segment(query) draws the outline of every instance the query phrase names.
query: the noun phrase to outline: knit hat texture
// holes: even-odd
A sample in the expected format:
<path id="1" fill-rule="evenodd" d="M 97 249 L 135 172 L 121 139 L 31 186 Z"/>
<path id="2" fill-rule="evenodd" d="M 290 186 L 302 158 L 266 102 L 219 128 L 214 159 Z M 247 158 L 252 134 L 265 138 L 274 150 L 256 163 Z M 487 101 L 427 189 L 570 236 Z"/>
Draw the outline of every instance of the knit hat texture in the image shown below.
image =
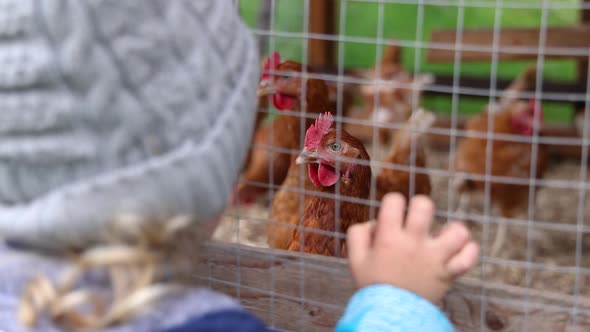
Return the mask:
<path id="1" fill-rule="evenodd" d="M 0 3 L 0 236 L 35 246 L 58 248 L 89 245 L 97 240 L 104 225 L 119 214 L 136 214 L 163 219 L 178 214 L 189 214 L 204 220 L 216 215 L 223 209 L 241 168 L 253 129 L 256 83 L 259 74 L 257 49 L 250 31 L 241 21 L 231 0 L 53 0 L 49 1 L 5 0 Z"/>

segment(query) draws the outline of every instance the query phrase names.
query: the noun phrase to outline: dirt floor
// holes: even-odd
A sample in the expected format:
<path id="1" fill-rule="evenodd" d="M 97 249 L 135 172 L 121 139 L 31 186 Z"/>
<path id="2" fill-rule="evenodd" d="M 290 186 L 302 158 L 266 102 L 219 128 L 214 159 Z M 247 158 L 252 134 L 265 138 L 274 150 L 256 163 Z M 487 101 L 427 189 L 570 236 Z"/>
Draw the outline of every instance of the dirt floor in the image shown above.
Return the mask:
<path id="1" fill-rule="evenodd" d="M 580 191 L 574 188 L 545 188 L 538 190 L 534 218 L 531 230 L 527 242 L 526 214 L 516 219 L 525 225 L 508 225 L 508 238 L 499 257 L 484 258 L 481 265 L 469 275 L 491 281 L 574 295 L 577 283 L 580 294 L 590 295 L 590 232 L 582 234 L 579 238 L 579 257 L 576 261 L 578 211 Z M 265 220 L 269 219 L 269 210 L 262 205 L 245 208 L 228 210 L 221 224 L 214 235 L 216 239 L 259 247 L 267 247 L 265 232 Z M 578 182 L 580 178 L 580 162 L 570 161 L 551 163 L 545 175 L 545 179 L 572 181 Z M 431 176 L 433 187 L 433 198 L 437 205 L 438 212 L 446 213 L 448 209 L 448 177 Z M 469 221 L 474 237 L 482 243 L 483 234 L 487 234 L 488 244 L 494 240 L 496 223 L 488 223 L 488 227 L 483 227 L 483 221 Z M 429 153 L 428 168 L 443 170 L 448 169 L 448 152 L 434 152 Z M 580 221 L 586 227 L 590 227 L 590 193 L 586 192 Z M 483 217 L 483 198 L 475 197 L 468 212 L 469 216 Z M 446 218 L 438 217 L 437 226 L 443 224 Z M 531 259 L 527 267 L 527 253 Z M 579 277 L 576 282 L 576 272 Z"/>

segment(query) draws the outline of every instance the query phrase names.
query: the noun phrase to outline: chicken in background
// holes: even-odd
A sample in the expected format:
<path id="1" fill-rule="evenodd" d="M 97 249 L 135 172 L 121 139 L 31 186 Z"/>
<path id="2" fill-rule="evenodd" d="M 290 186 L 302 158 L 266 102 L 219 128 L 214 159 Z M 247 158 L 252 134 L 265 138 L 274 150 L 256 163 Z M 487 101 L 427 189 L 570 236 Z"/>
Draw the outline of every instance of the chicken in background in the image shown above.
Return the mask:
<path id="1" fill-rule="evenodd" d="M 503 108 L 507 106 L 515 100 L 519 99 L 519 95 L 523 92 L 529 91 L 534 91 L 536 86 L 537 70 L 536 64 L 530 64 L 519 74 L 503 92 L 501 96 L 500 101 L 497 105 L 499 108 Z"/>
<path id="2" fill-rule="evenodd" d="M 416 167 L 425 168 L 427 163 L 426 148 L 423 135 L 433 124 L 435 120 L 435 115 L 422 109 L 418 109 L 408 120 L 405 125 L 396 132 L 388 155 L 382 162 L 406 168 L 412 165 Z M 381 201 L 384 195 L 390 192 L 398 192 L 403 194 L 408 202 L 411 196 L 421 194 L 430 196 L 431 190 L 430 176 L 426 173 L 398 169 L 382 168 L 376 179 L 376 184 L 377 200 Z M 410 195 L 410 185 L 413 180 L 413 186 L 412 195 Z M 412 164 L 412 148 L 414 151 L 414 161 Z"/>
<path id="3" fill-rule="evenodd" d="M 269 108 L 268 97 L 266 96 L 258 96 L 257 109 L 254 127 L 254 131 L 252 135 L 251 140 L 250 148 L 244 161 L 242 168 L 242 172 L 247 168 L 250 163 L 251 157 L 254 150 L 253 146 L 254 144 L 254 140 L 256 136 L 256 132 L 263 122 L 269 117 L 268 108 Z"/>
<path id="4" fill-rule="evenodd" d="M 243 163 L 242 172 L 247 168 L 250 163 L 252 153 L 255 149 L 253 148 L 254 140 L 256 132 L 261 125 L 265 119 L 269 118 L 269 99 L 271 99 L 267 96 L 258 94 L 257 98 L 256 113 L 254 126 L 254 130 L 252 134 L 250 148 Z M 264 76 L 264 72 L 270 69 L 271 64 L 269 58 L 261 60 L 260 69 L 263 76 Z"/>
<path id="5" fill-rule="evenodd" d="M 360 91 L 364 105 L 362 115 L 367 116 L 374 121 L 381 124 L 399 123 L 407 120 L 412 112 L 414 105 L 420 105 L 421 101 L 422 91 L 425 85 L 433 83 L 435 78 L 430 74 L 420 74 L 413 77 L 409 72 L 404 69 L 401 63 L 401 47 L 392 45 L 387 45 L 384 50 L 382 58 L 379 68 L 376 67 L 360 74 L 363 78 L 377 81 L 373 83 L 362 85 Z M 354 129 L 345 126 L 345 129 L 353 131 L 355 133 L 362 127 L 370 130 L 363 130 L 363 138 L 368 141 L 372 141 L 372 127 L 353 125 L 348 125 Z M 378 129 L 379 139 L 382 144 L 388 143 L 391 138 L 391 129 L 385 128 Z M 387 83 L 405 85 L 405 87 L 384 85 L 381 83 Z M 413 103 L 414 89 L 416 92 L 416 104 Z"/>
<path id="6" fill-rule="evenodd" d="M 286 114 L 281 114 L 271 122 L 262 122 L 255 132 L 253 139 L 253 147 L 247 165 L 244 169 L 232 199 L 232 204 L 245 204 L 252 203 L 263 193 L 268 191 L 269 187 L 280 186 L 284 181 L 291 163 L 292 151 L 300 150 L 301 135 L 303 131 L 301 118 L 303 114 L 294 115 Z M 262 74 L 258 92 L 259 97 L 266 96 L 279 111 L 288 111 L 305 113 L 319 114 L 330 110 L 329 105 L 326 101 L 329 94 L 326 84 L 321 80 L 309 78 L 305 82 L 306 112 L 301 111 L 302 82 L 303 78 L 299 75 L 303 70 L 302 65 L 291 60 L 281 61 L 279 53 L 275 52 L 267 60 L 264 67 L 265 71 L 272 70 L 287 72 L 289 76 L 276 74 L 272 75 L 267 72 Z M 313 123 L 314 118 L 309 118 L 302 122 L 307 127 Z"/>
<path id="7" fill-rule="evenodd" d="M 493 135 L 518 135 L 526 137 L 533 137 L 535 121 L 540 132 L 542 121 L 542 108 L 533 99 L 528 102 L 515 99 L 517 93 L 532 86 L 535 78 L 533 71 L 529 68 L 511 86 L 498 104 L 491 105 L 483 112 L 467 121 L 466 125 L 467 137 L 463 138 L 458 144 L 455 156 L 455 171 L 466 175 L 457 175 L 453 184 L 460 197 L 459 211 L 464 212 L 469 204 L 471 194 L 475 192 L 483 192 L 485 187 L 485 181 L 470 179 L 468 175 L 486 176 L 486 146 L 488 142 L 487 138 L 469 137 L 469 134 L 486 135 L 488 130 L 488 116 L 491 115 Z M 531 164 L 533 156 L 533 145 L 528 142 L 516 142 L 500 138 L 495 138 L 490 142 L 492 150 L 490 175 L 494 176 L 518 178 L 528 180 L 531 176 Z M 526 212 L 528 207 L 529 193 L 529 185 L 491 181 L 490 186 L 491 203 L 498 208 L 501 216 L 505 218 L 513 218 L 519 213 Z M 500 222 L 491 249 L 491 256 L 497 256 L 504 244 L 507 230 L 505 223 Z M 536 179 L 541 179 L 545 170 L 546 146 L 538 145 L 537 156 L 534 175 Z"/>
<path id="8" fill-rule="evenodd" d="M 306 132 L 304 148 L 296 160 L 297 164 L 307 164 L 309 177 L 313 184 L 322 193 L 330 197 L 318 196 L 310 198 L 305 206 L 303 217 L 303 225 L 305 229 L 296 228 L 288 244 L 288 250 L 331 256 L 345 256 L 344 243 L 344 236 L 349 226 L 355 223 L 367 221 L 369 217 L 369 205 L 351 202 L 346 198 L 367 199 L 370 191 L 371 176 L 371 169 L 368 164 L 370 158 L 362 142 L 343 130 L 337 135 L 336 129 L 332 129 L 333 119 L 331 114 L 327 113 L 318 118 L 316 122 Z M 332 198 L 339 182 L 338 200 L 339 204 L 339 219 L 336 221 L 336 200 Z M 366 161 L 363 163 L 357 163 L 349 159 Z M 335 237 L 333 233 L 339 233 L 342 237 Z M 348 158 L 343 160 L 337 158 Z"/>

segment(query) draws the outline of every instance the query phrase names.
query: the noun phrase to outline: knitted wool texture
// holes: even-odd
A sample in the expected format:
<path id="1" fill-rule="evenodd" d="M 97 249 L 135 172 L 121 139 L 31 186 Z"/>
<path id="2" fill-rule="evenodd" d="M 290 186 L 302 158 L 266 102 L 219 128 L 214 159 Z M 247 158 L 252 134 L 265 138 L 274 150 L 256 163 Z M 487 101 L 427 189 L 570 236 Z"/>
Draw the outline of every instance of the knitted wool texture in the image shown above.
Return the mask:
<path id="1" fill-rule="evenodd" d="M 58 248 L 87 245 L 96 241 L 104 224 L 121 212 L 165 218 L 174 214 L 190 214 L 204 220 L 217 214 L 224 206 L 239 172 L 253 128 L 256 82 L 259 72 L 255 42 L 249 31 L 241 22 L 231 1 L 179 0 L 36 0 L 2 0 L 0 6 L 0 236 L 44 248 Z"/>

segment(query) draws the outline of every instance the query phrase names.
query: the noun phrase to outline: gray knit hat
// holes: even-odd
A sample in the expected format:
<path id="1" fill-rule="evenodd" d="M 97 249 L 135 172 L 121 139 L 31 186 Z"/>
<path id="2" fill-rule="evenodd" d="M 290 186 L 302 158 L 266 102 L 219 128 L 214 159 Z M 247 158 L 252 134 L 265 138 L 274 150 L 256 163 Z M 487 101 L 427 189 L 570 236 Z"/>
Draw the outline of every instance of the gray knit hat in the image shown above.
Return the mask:
<path id="1" fill-rule="evenodd" d="M 44 247 L 82 246 L 96 240 L 105 224 L 118 214 L 139 214 L 162 218 L 178 213 L 195 215 L 203 219 L 210 218 L 222 210 L 237 178 L 253 128 L 256 83 L 259 69 L 255 43 L 250 31 L 242 24 L 231 0 L 104 0 L 90 1 L 68 0 L 5 0 L 0 11 L 0 237 Z"/>

